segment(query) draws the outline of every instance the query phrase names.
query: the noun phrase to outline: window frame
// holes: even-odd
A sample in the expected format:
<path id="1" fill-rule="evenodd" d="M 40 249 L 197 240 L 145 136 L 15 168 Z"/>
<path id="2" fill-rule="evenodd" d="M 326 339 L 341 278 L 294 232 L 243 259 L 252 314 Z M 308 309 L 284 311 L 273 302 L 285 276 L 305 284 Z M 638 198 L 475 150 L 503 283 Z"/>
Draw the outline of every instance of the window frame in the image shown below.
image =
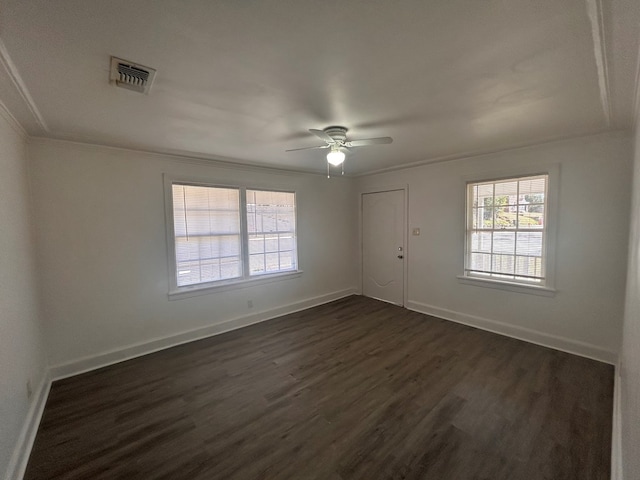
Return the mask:
<path id="1" fill-rule="evenodd" d="M 164 174 L 165 227 L 166 233 L 166 241 L 169 275 L 169 289 L 168 296 L 170 300 L 184 298 L 211 293 L 258 285 L 298 277 L 303 273 L 300 267 L 300 261 L 298 239 L 298 218 L 297 191 L 290 189 L 277 188 L 265 185 L 254 186 L 216 182 L 197 177 L 179 176 Z M 238 189 L 239 193 L 240 235 L 240 255 L 242 262 L 242 275 L 236 278 L 179 286 L 177 282 L 177 268 L 173 200 L 173 184 L 189 185 L 216 188 Z M 249 259 L 249 238 L 247 218 L 247 190 L 289 193 L 294 194 L 295 241 L 296 269 L 256 275 L 251 275 Z"/>
<path id="2" fill-rule="evenodd" d="M 468 285 L 492 288 L 515 292 L 546 296 L 554 296 L 557 291 L 555 287 L 555 261 L 558 202 L 558 192 L 560 168 L 559 164 L 534 167 L 504 170 L 499 172 L 463 177 L 464 210 L 464 225 L 463 234 L 464 242 L 462 262 L 462 274 L 457 276 L 459 282 Z M 513 279 L 503 279 L 470 274 L 467 270 L 469 258 L 471 236 L 470 231 L 471 219 L 470 219 L 472 200 L 469 195 L 469 184 L 484 183 L 492 183 L 529 177 L 542 176 L 547 175 L 547 188 L 545 202 L 545 224 L 542 249 L 543 253 L 542 261 L 545 274 L 545 282 L 539 283 L 520 281 Z"/>

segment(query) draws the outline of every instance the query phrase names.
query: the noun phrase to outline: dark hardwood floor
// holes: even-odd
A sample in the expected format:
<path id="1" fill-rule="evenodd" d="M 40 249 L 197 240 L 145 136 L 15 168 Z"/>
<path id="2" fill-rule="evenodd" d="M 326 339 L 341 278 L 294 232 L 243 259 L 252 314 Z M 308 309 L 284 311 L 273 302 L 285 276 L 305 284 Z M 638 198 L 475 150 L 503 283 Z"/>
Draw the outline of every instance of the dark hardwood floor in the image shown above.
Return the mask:
<path id="1" fill-rule="evenodd" d="M 613 375 L 611 366 L 413 312 L 367 298 L 356 296 L 211 338 L 170 349 L 53 383 L 25 479 L 435 479 L 584 480 L 609 478 Z"/>

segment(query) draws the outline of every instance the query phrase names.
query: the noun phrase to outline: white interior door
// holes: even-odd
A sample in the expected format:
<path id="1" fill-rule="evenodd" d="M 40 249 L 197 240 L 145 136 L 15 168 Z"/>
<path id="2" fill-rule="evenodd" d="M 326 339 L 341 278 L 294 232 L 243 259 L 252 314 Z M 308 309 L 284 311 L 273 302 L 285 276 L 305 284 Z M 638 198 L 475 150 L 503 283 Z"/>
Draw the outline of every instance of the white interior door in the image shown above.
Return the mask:
<path id="1" fill-rule="evenodd" d="M 405 222 L 405 195 L 403 190 L 362 194 L 362 229 L 363 295 L 403 306 L 404 301 L 404 276 L 405 254 L 404 250 Z"/>

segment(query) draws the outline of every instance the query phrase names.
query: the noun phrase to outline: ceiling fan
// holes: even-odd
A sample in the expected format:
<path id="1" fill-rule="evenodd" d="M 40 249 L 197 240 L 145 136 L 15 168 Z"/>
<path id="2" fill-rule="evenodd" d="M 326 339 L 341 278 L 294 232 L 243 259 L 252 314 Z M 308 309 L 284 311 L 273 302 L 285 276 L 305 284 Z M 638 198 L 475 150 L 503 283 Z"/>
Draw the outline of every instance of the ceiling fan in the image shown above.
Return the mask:
<path id="1" fill-rule="evenodd" d="M 345 152 L 349 151 L 350 148 L 373 145 L 386 144 L 392 143 L 393 139 L 390 137 L 382 137 L 347 141 L 346 134 L 348 129 L 341 126 L 331 126 L 322 130 L 314 129 L 308 130 L 326 143 L 326 145 L 299 148 L 286 150 L 286 152 L 314 149 L 331 149 L 327 155 L 327 172 L 329 177 L 329 165 L 337 166 L 342 165 L 342 172 L 344 175 L 344 161 L 346 156 Z"/>

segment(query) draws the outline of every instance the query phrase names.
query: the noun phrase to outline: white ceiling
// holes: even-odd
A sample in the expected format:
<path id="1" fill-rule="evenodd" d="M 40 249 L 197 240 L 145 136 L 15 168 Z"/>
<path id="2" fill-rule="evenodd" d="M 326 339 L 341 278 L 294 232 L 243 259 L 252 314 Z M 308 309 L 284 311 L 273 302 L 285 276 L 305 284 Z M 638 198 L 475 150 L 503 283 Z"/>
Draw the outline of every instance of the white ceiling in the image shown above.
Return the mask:
<path id="1" fill-rule="evenodd" d="M 633 93 L 637 56 L 638 2 L 627 0 L 412 0 L 219 0 L 215 1 L 123 0 L 4 0 L 0 21 L 0 98 L 31 135 L 172 153 L 306 171 L 323 171 L 325 150 L 283 153 L 287 149 L 321 144 L 307 129 L 341 124 L 349 128 L 349 139 L 392 136 L 394 144 L 357 149 L 346 161 L 346 172 L 356 174 L 403 165 L 501 149 L 630 126 L 633 112 Z M 150 95 L 140 95 L 108 84 L 110 55 L 158 69 Z"/>

